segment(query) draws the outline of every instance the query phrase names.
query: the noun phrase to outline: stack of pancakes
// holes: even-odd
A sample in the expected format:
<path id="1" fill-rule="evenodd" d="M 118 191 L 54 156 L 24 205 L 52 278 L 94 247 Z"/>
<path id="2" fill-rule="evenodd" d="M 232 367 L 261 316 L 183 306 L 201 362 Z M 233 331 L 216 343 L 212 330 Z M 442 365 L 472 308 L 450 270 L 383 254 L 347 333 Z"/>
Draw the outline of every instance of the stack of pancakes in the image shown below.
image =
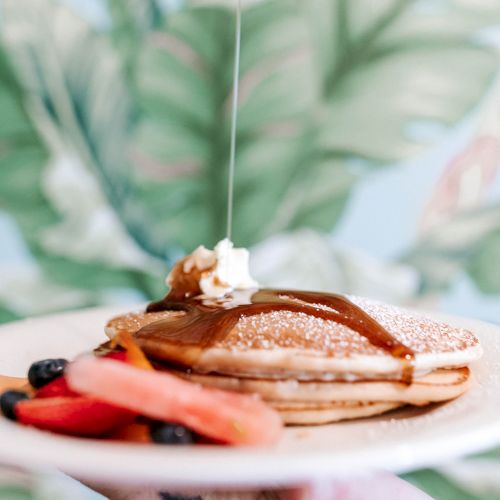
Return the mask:
<path id="1" fill-rule="evenodd" d="M 398 340 L 415 351 L 413 379 L 410 384 L 402 382 L 402 365 L 400 360 L 370 343 L 367 338 L 339 323 L 297 312 L 279 311 L 241 317 L 229 334 L 212 346 L 185 346 L 167 338 L 157 339 L 142 332 L 141 328 L 154 322 L 170 318 L 174 320 L 185 313 L 177 311 L 130 313 L 110 320 L 105 331 L 111 338 L 121 330 L 133 334 L 148 357 L 163 369 L 174 372 L 179 376 L 204 385 L 242 392 L 258 394 L 278 411 L 286 424 L 319 424 L 379 414 L 407 404 L 421 406 L 431 403 L 453 399 L 466 391 L 470 383 L 470 372 L 467 365 L 482 356 L 482 350 L 477 339 L 471 332 L 407 312 L 398 308 L 355 297 L 348 298 L 377 321 Z"/>

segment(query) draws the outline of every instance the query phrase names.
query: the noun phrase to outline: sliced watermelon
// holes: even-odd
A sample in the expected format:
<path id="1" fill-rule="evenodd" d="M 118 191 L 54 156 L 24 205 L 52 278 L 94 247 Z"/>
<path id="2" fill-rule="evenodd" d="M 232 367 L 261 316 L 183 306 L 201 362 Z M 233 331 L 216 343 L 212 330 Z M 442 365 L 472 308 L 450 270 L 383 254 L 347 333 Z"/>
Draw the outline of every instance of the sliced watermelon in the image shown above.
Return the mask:
<path id="1" fill-rule="evenodd" d="M 130 410 L 154 419 L 170 422 L 176 422 L 210 438 L 232 444 L 249 445 L 263 445 L 275 443 L 281 435 L 282 425 L 280 415 L 256 397 L 209 388 L 183 380 L 171 374 L 148 371 L 108 359 L 102 359 L 86 356 L 78 359 L 69 365 L 66 371 L 69 386 L 73 390 Z"/>
<path id="2" fill-rule="evenodd" d="M 16 404 L 15 411 L 17 420 L 22 424 L 35 426 L 40 429 L 79 436 L 100 436 L 131 422 L 135 419 L 135 414 L 127 410 L 84 396 L 77 397 L 50 397 L 20 401 Z"/>

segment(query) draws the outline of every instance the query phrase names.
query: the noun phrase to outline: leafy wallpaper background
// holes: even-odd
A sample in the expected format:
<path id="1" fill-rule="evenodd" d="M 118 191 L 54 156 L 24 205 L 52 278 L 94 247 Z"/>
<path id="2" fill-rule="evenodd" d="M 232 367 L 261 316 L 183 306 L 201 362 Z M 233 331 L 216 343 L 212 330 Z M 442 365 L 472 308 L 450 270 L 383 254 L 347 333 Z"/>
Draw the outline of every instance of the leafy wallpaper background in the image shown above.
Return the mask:
<path id="1" fill-rule="evenodd" d="M 371 294 L 395 302 L 433 302 L 451 286 L 458 275 L 466 273 L 483 294 L 498 294 L 500 287 L 497 258 L 500 242 L 499 200 L 487 198 L 498 164 L 497 100 L 490 96 L 484 119 L 449 166 L 435 164 L 440 176 L 418 223 L 411 246 L 381 262 L 361 249 L 340 246 L 335 233 L 356 193 L 372 179 L 425 150 L 495 91 L 499 51 L 487 31 L 500 23 L 500 10 L 495 1 L 447 0 L 355 0 L 270 0 L 244 3 L 234 231 L 236 244 L 256 247 L 252 263 L 261 282 Z M 137 301 L 164 293 L 162 280 L 170 263 L 202 242 L 209 246 L 224 235 L 229 126 L 229 110 L 234 28 L 231 2 L 159 2 L 155 0 L 96 0 L 83 8 L 81 2 L 2 0 L 2 41 L 0 55 L 0 209 L 14 220 L 30 259 L 1 265 L 0 318 L 4 320 L 50 311 L 125 300 Z M 367 224 L 357 222 L 356 231 L 363 234 L 386 225 L 384 218 Z M 383 194 L 373 205 L 374 214 L 386 198 Z M 401 188 L 413 196 L 403 177 Z"/>
<path id="2" fill-rule="evenodd" d="M 234 225 L 234 242 L 252 247 L 252 269 L 262 284 L 334 290 L 377 297 L 390 302 L 442 308 L 465 287 L 463 313 L 499 321 L 500 267 L 500 85 L 498 80 L 500 7 L 497 0 L 253 0 L 244 2 Z M 0 321 L 65 309 L 119 302 L 135 303 L 164 294 L 163 279 L 173 261 L 199 244 L 211 245 L 224 235 L 234 17 L 231 1 L 101 0 L 0 0 Z M 451 472 L 423 471 L 410 477 L 439 498 L 493 498 L 486 493 L 468 491 Z M 497 450 L 481 460 L 497 459 Z"/>

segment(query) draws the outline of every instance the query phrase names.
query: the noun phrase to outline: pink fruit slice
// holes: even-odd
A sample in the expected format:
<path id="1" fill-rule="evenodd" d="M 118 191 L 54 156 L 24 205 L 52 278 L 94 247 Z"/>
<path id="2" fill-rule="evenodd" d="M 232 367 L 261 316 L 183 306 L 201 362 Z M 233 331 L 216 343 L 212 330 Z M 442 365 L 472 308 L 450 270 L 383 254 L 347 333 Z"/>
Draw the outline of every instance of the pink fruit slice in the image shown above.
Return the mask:
<path id="1" fill-rule="evenodd" d="M 231 444 L 248 445 L 265 445 L 275 443 L 281 435 L 282 425 L 280 415 L 256 397 L 218 390 L 191 383 L 169 374 L 145 370 L 112 360 L 89 357 L 82 357 L 69 365 L 66 371 L 69 385 L 73 390 L 130 410 L 154 419 L 170 422 L 177 422 L 205 436 Z"/>

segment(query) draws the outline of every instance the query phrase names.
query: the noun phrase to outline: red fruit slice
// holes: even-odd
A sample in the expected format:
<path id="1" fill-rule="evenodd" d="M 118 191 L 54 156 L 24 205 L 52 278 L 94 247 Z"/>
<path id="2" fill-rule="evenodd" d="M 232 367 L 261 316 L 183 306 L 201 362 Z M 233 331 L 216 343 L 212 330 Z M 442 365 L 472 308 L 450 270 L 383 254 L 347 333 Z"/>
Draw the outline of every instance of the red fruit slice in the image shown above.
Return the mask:
<path id="1" fill-rule="evenodd" d="M 107 433 L 122 425 L 130 423 L 136 416 L 129 411 L 111 405 L 107 403 L 83 396 L 79 397 L 62 397 L 44 398 L 20 401 L 15 408 L 15 413 L 19 422 L 26 425 L 31 425 L 41 429 L 67 434 L 82 436 L 99 436 Z"/>
<path id="2" fill-rule="evenodd" d="M 127 352 L 125 351 L 113 351 L 108 353 L 103 356 L 100 357 L 108 359 L 113 359 L 117 361 L 121 361 L 126 362 L 127 360 Z"/>
<path id="3" fill-rule="evenodd" d="M 120 427 L 107 436 L 107 438 L 114 440 L 124 441 L 138 443 L 151 443 L 150 433 L 149 430 L 149 426 L 143 423 L 132 422 L 133 423 Z"/>
<path id="4" fill-rule="evenodd" d="M 69 386 L 74 390 L 155 419 L 182 424 L 205 436 L 228 443 L 248 445 L 270 444 L 277 441 L 281 435 L 282 423 L 279 414 L 255 397 L 209 388 L 183 380 L 173 375 L 140 369 L 126 364 L 107 359 L 98 359 L 91 357 L 81 357 L 67 367 L 67 375 Z"/>
<path id="5" fill-rule="evenodd" d="M 71 396 L 78 396 L 79 394 L 71 390 L 68 385 L 65 377 L 61 376 L 37 390 L 35 394 L 35 398 L 45 398 Z"/>

